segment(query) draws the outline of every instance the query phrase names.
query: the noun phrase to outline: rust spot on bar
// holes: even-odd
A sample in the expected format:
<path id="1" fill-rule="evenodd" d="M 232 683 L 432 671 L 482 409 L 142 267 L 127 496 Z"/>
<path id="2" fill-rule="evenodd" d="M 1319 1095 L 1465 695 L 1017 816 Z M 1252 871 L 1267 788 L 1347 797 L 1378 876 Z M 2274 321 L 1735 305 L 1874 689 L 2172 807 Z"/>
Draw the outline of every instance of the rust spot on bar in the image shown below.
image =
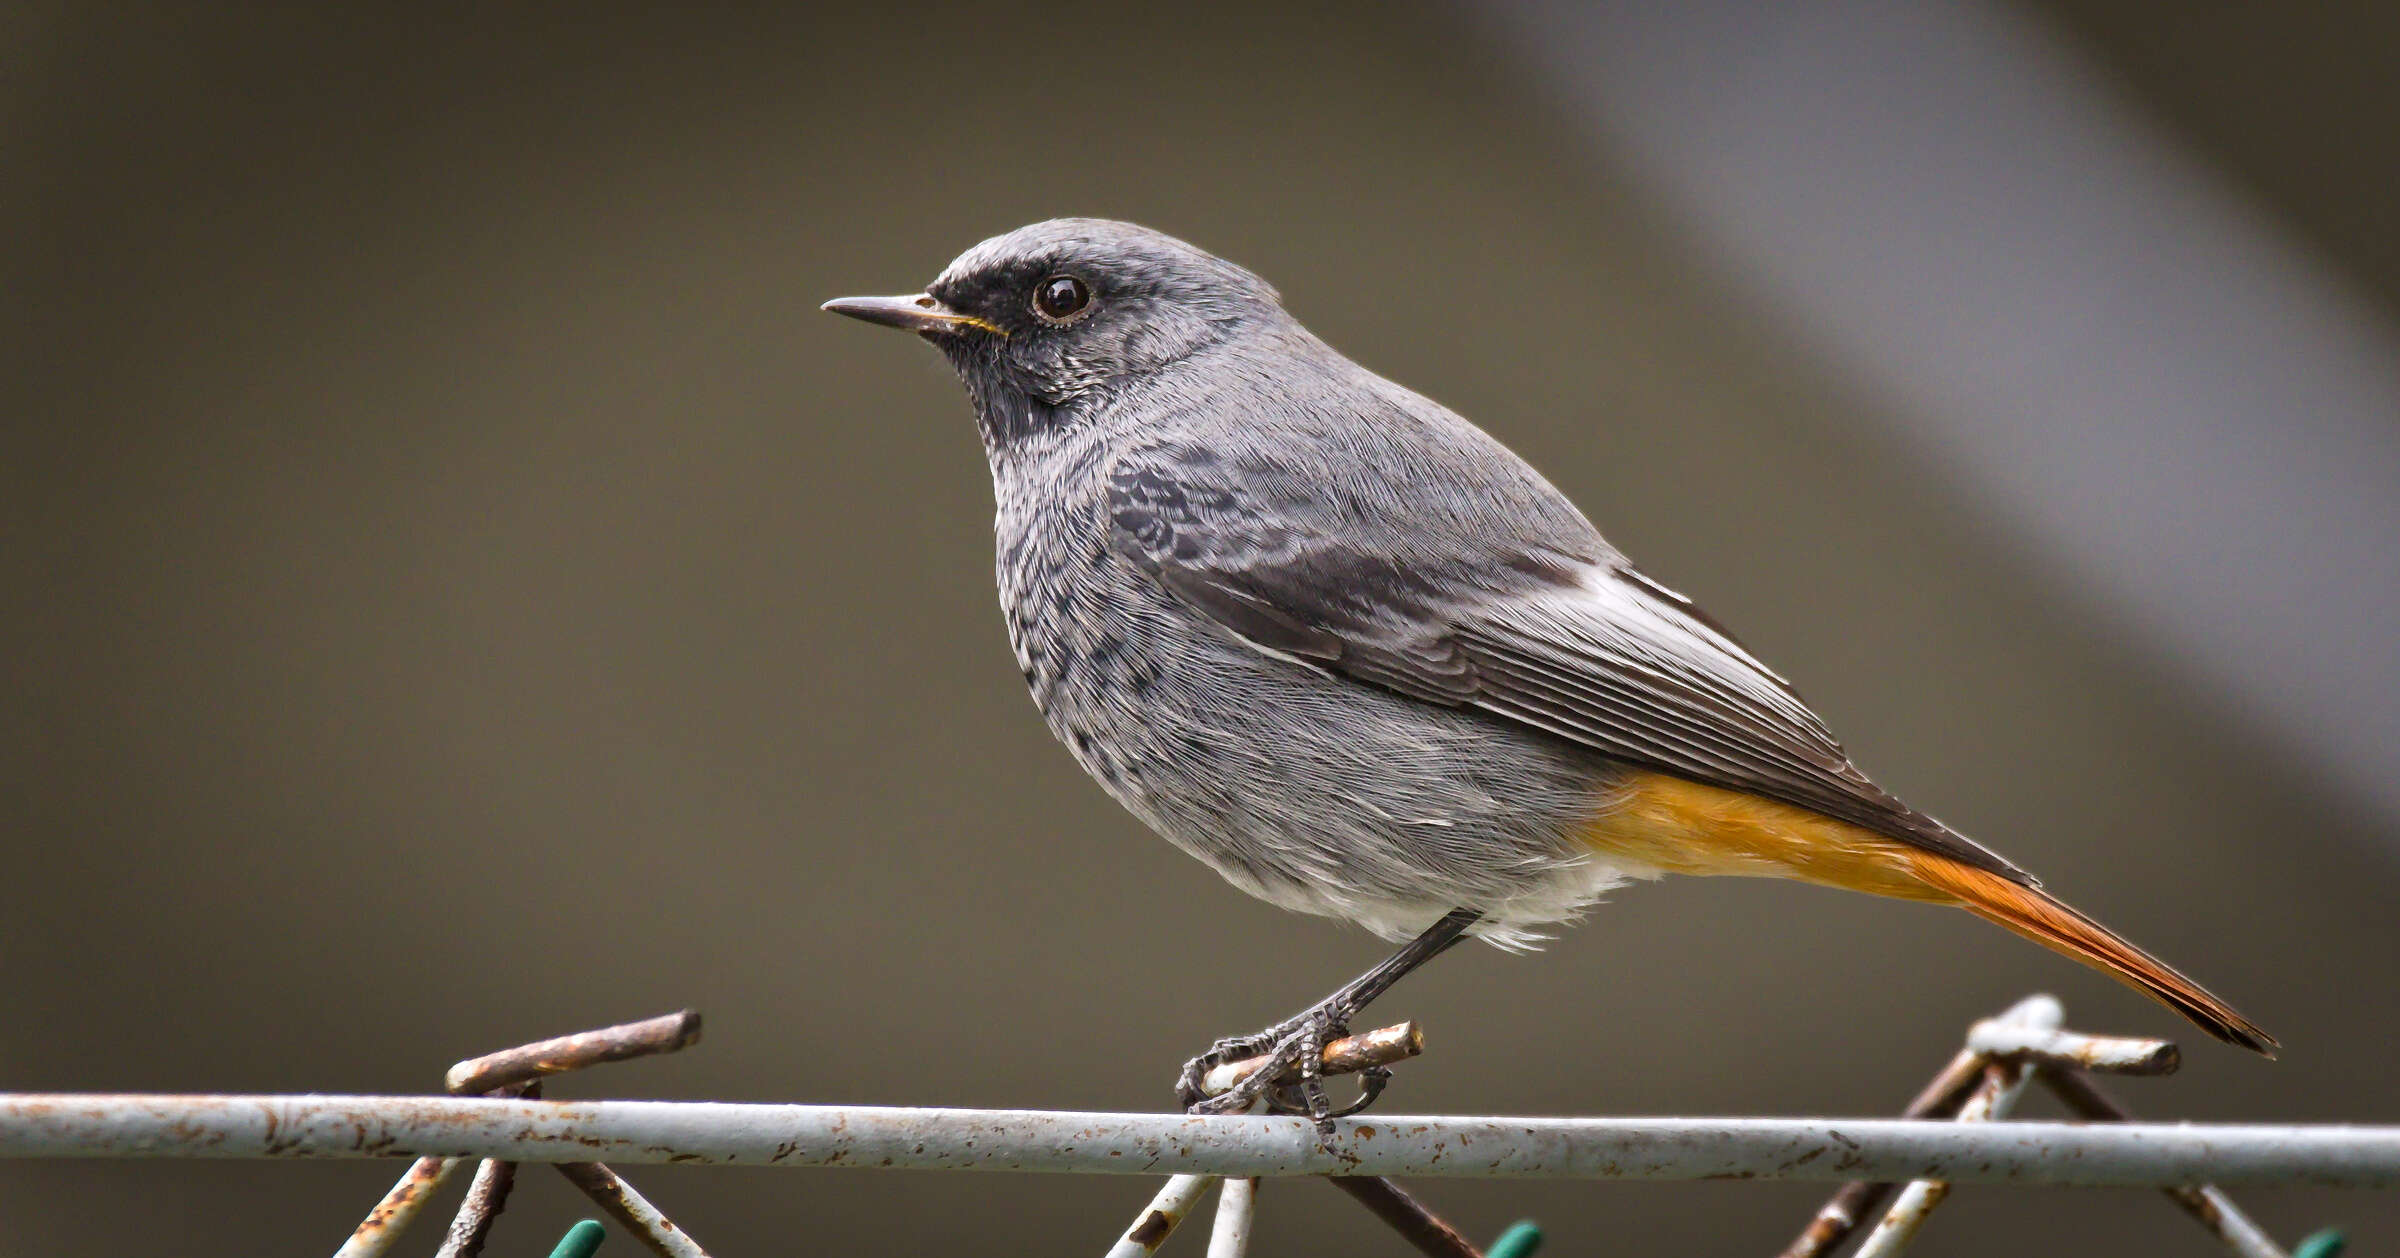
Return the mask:
<path id="1" fill-rule="evenodd" d="M 1177 1220 L 1161 1210 L 1153 1209 L 1127 1234 L 1128 1238 L 1146 1250 L 1155 1251 L 1174 1230 Z"/>

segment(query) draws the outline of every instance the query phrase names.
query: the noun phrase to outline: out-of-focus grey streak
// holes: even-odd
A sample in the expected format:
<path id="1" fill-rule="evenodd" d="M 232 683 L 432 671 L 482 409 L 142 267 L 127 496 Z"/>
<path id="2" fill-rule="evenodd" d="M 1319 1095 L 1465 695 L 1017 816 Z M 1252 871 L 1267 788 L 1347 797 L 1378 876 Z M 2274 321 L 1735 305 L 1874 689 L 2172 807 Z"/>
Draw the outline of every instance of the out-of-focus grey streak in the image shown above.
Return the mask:
<path id="1" fill-rule="evenodd" d="M 1672 210 L 1740 283 L 1884 404 L 1869 413 L 1904 418 L 1903 433 L 2083 591 L 2091 611 L 2206 683 L 2228 721 L 2251 724 L 2390 819 L 2400 821 L 2400 545 L 2400 344 L 2389 321 L 2155 129 L 2026 16 L 1997 5 L 1860 0 L 1809 6 L 1710 0 L 1674 5 L 1544 2 L 1474 10 L 1584 130 Z"/>

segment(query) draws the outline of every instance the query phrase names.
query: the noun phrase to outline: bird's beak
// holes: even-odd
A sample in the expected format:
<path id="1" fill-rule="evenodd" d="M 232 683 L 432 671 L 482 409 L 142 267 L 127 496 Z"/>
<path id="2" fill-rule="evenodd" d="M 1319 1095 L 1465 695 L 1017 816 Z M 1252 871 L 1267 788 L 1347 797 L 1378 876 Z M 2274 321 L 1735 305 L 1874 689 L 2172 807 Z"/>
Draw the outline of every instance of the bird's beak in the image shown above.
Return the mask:
<path id="1" fill-rule="evenodd" d="M 970 330 L 978 330 L 1006 337 L 1006 331 L 988 321 L 952 310 L 929 294 L 882 297 L 843 297 L 824 303 L 823 310 L 874 323 L 927 334 L 955 334 Z"/>

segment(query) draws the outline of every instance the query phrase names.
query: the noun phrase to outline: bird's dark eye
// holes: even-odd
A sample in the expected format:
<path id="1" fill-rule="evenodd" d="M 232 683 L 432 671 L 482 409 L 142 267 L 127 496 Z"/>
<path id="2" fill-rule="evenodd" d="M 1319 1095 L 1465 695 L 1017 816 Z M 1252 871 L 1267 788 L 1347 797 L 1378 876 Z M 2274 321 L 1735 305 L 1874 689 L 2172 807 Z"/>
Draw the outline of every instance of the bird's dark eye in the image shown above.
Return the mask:
<path id="1" fill-rule="evenodd" d="M 1089 302 L 1089 291 L 1080 280 L 1068 275 L 1056 275 L 1042 281 L 1035 290 L 1034 303 L 1039 314 L 1052 321 L 1063 321 L 1083 310 Z"/>

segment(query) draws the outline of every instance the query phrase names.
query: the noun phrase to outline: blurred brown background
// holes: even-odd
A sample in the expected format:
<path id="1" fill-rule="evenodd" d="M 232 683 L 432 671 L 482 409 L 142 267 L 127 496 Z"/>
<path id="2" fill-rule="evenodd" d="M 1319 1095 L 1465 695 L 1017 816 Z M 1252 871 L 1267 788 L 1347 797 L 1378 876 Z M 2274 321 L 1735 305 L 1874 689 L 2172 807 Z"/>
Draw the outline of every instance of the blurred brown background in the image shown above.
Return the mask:
<path id="1" fill-rule="evenodd" d="M 1298 1007 L 1383 951 L 1363 934 L 1246 900 L 1120 814 L 1047 739 L 1012 669 L 991 594 L 988 481 L 957 386 L 925 347 L 819 315 L 825 297 L 913 288 L 978 238 L 1061 212 L 1125 216 L 1180 234 L 1260 270 L 1330 342 L 1471 415 L 1541 466 L 1650 571 L 1693 594 L 1801 685 L 1870 771 L 2233 998 L 2289 1046 L 2272 1066 L 2201 1041 L 2160 1009 L 1968 918 L 1776 884 L 1687 881 L 1631 889 L 1537 957 L 1467 950 L 1411 980 L 1378 1012 L 1424 1020 L 1434 1045 L 1386 1103 L 1399 1112 L 1864 1114 L 1894 1110 L 1979 1015 L 2046 988 L 2083 1028 L 2181 1036 L 2185 1073 L 2124 1089 L 2158 1118 L 2400 1121 L 2391 827 L 2154 653 L 1864 417 L 1878 406 L 1725 284 L 1666 207 L 1611 171 L 1457 9 L 1161 15 L 990 6 L 829 16 L 797 7 L 72 6 L 2 14 L 8 353 L 0 798 L 6 798 L 0 1089 L 428 1091 L 458 1056 L 691 1003 L 710 1017 L 700 1049 L 575 1080 L 561 1094 L 1155 1110 L 1190 1051 Z M 2146 110 L 2391 310 L 2392 170 L 2393 85 L 2362 86 L 2371 21 L 2185 22 L 2171 50 L 2102 0 L 2045 0 L 2039 10 Z M 1150 1189 L 1123 1178 L 655 1169 L 636 1182 L 718 1254 L 1090 1251 Z M 250 1254 L 330 1248 L 396 1172 L 385 1164 L 0 1164 L 10 1252 Z M 1439 1182 L 1427 1195 L 1479 1235 L 1536 1216 L 1559 1252 L 1769 1253 L 1802 1223 L 1819 1186 Z M 1932 1226 L 1927 1253 L 2209 1252 L 2152 1194 L 1965 1191 Z M 1329 1188 L 1270 1185 L 1259 1252 L 1395 1253 L 1398 1244 Z M 2286 1239 L 2338 1220 L 2368 1254 L 2400 1248 L 2400 1200 L 2281 1189 L 2238 1194 Z M 582 1200 L 532 1177 L 491 1252 L 542 1253 Z M 2352 135 L 2314 161 L 2285 135 Z"/>

